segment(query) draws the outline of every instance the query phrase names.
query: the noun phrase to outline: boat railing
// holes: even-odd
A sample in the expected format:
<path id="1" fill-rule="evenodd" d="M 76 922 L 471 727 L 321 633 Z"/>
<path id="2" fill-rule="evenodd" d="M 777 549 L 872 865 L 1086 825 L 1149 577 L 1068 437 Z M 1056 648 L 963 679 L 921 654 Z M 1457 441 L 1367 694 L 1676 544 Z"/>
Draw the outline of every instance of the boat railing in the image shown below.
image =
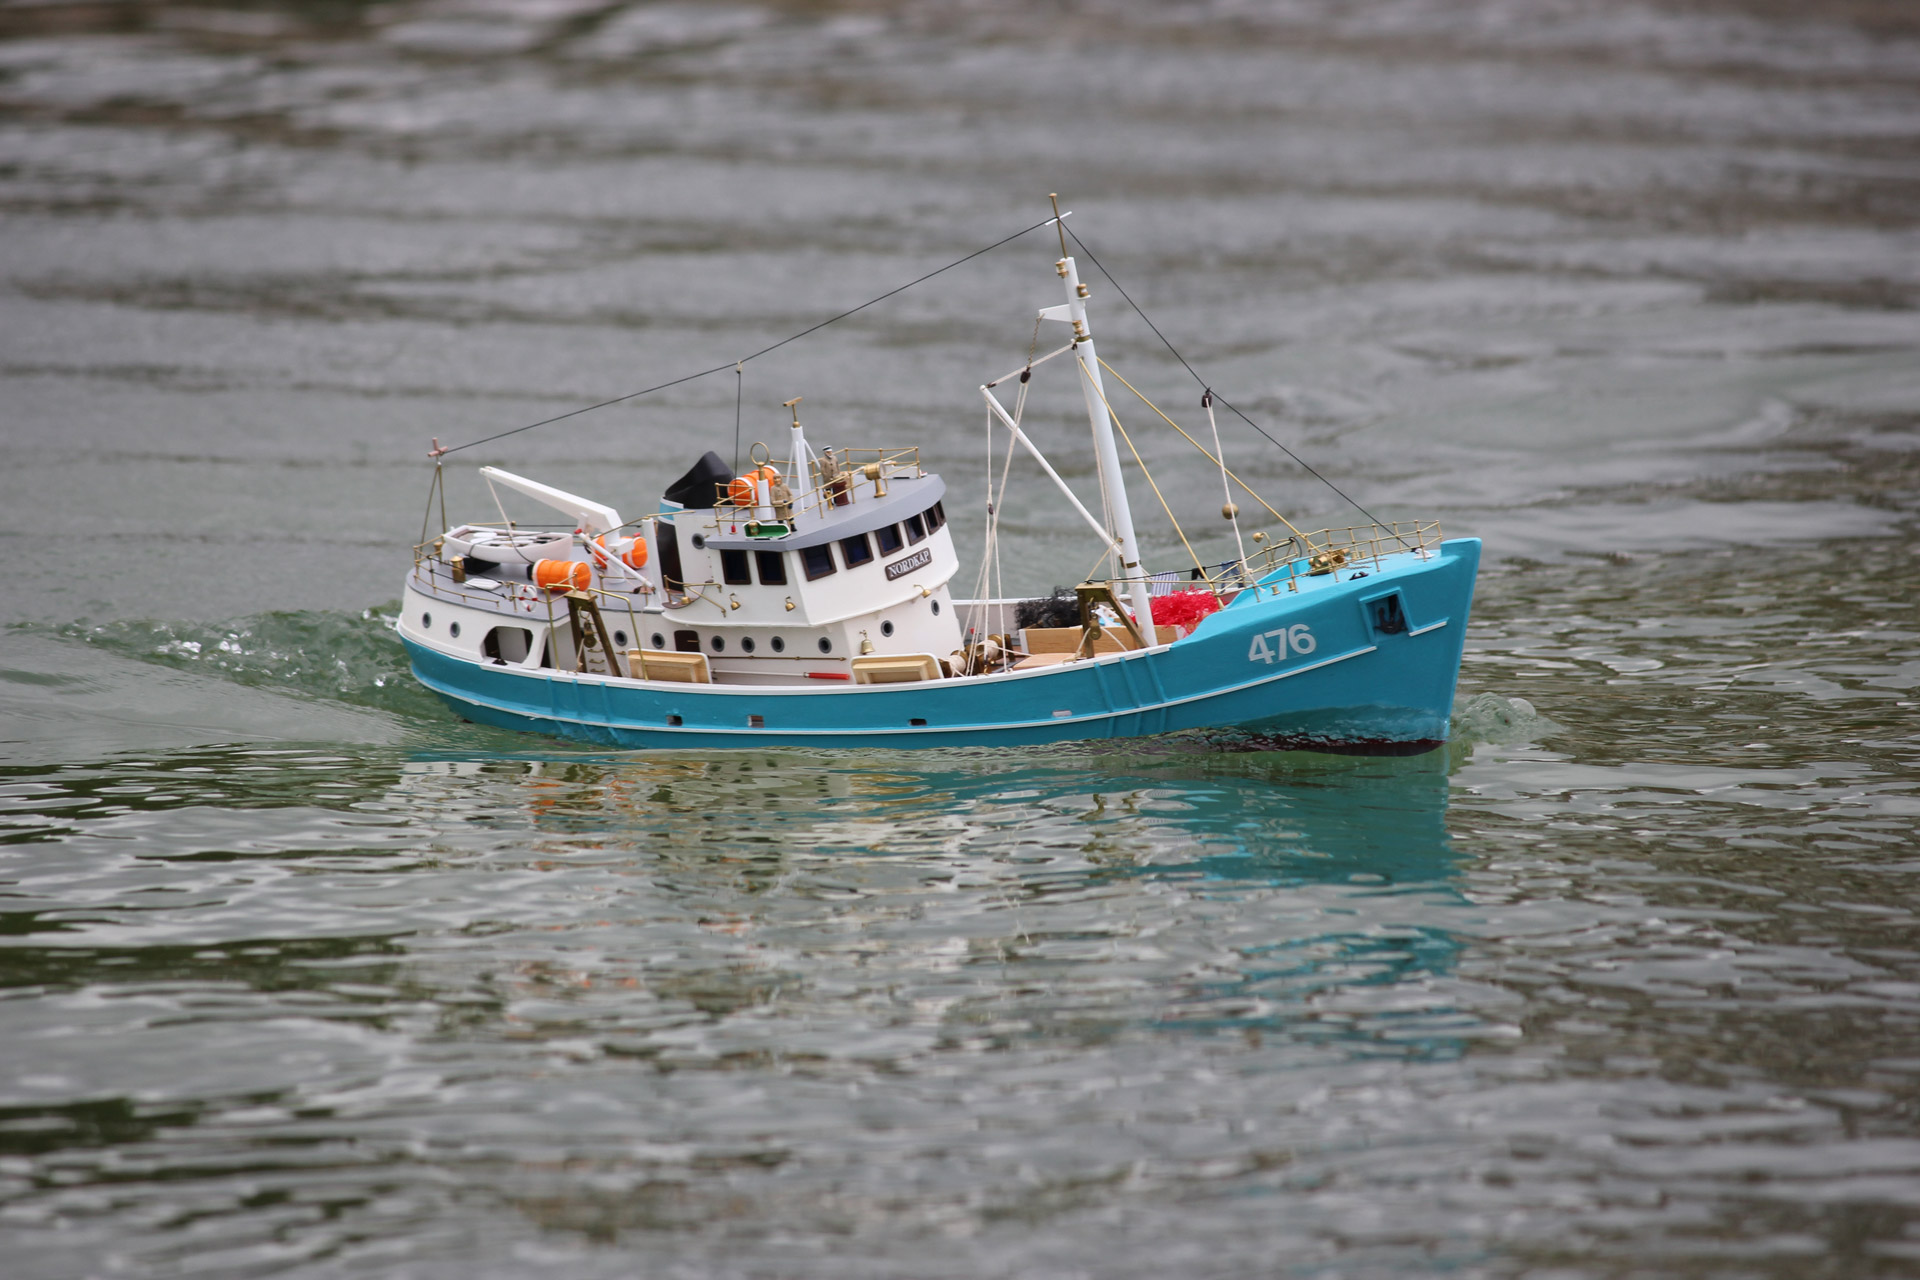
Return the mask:
<path id="1" fill-rule="evenodd" d="M 1255 545 L 1243 561 L 1228 561 L 1194 571 L 1154 574 L 1145 579 L 1150 596 L 1162 596 L 1183 591 L 1206 591 L 1220 597 L 1263 580 L 1272 589 L 1298 590 L 1298 579 L 1378 566 L 1383 557 L 1409 552 L 1426 558 L 1444 539 L 1438 520 L 1358 525 L 1276 537 L 1260 531 L 1251 535 Z M 1117 591 L 1132 579 L 1118 578 L 1111 580 Z"/>
<path id="2" fill-rule="evenodd" d="M 1366 563 L 1376 567 L 1384 556 L 1411 552 L 1424 557 L 1439 546 L 1444 537 L 1438 520 L 1361 525 L 1323 529 L 1300 536 L 1289 536 L 1283 539 L 1260 539 L 1262 561 L 1268 573 L 1285 565 L 1297 570 L 1304 563 L 1307 575 L 1317 576 Z"/>
<path id="3" fill-rule="evenodd" d="M 416 571 L 424 571 L 424 579 L 420 584 L 428 594 L 457 603 L 486 608 L 497 606 L 503 597 L 513 604 L 534 606 L 543 610 L 548 626 L 558 626 L 568 618 L 565 603 L 566 592 L 510 580 L 498 582 L 497 588 L 470 587 L 463 579 L 454 576 L 452 566 L 435 554 L 433 541 L 415 546 L 414 564 Z M 645 604 L 636 605 L 632 592 L 612 591 L 593 584 L 583 588 L 568 588 L 589 593 L 607 614 L 625 614 L 634 646 L 638 647 Z"/>
<path id="4" fill-rule="evenodd" d="M 834 449 L 808 461 L 806 471 L 810 487 L 799 493 L 788 492 L 788 498 L 771 503 L 776 519 L 791 521 L 796 515 L 820 517 L 832 507 L 845 507 L 861 499 L 862 491 L 869 498 L 886 496 L 888 482 L 901 477 L 919 478 L 925 474 L 921 467 L 918 446 Z M 736 502 L 729 482 L 716 482 L 715 516 L 718 522 L 745 522 L 755 519 L 761 504 Z M 791 460 L 769 458 L 759 465 L 771 466 L 784 477 L 792 470 Z"/>
<path id="5" fill-rule="evenodd" d="M 577 526 L 571 522 L 546 522 L 515 520 L 493 520 L 489 521 L 474 520 L 458 522 L 461 527 L 501 529 L 512 531 L 556 531 L 572 529 Z"/>

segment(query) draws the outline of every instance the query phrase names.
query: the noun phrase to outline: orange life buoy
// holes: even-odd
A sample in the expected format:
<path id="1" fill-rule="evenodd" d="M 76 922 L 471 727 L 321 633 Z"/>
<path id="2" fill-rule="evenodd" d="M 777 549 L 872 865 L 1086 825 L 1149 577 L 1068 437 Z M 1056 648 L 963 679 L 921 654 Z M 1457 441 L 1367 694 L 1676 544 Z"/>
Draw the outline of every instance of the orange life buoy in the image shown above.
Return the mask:
<path id="1" fill-rule="evenodd" d="M 611 547 L 607 542 L 608 535 L 603 534 L 595 538 L 590 549 L 596 567 L 604 571 L 608 566 L 610 560 L 617 560 L 635 570 L 643 569 L 649 560 L 649 547 L 643 536 L 627 539 L 616 537 Z"/>
<path id="2" fill-rule="evenodd" d="M 532 577 L 534 584 L 553 592 L 561 592 L 572 589 L 585 590 L 590 584 L 592 575 L 586 562 L 543 559 L 534 564 Z"/>

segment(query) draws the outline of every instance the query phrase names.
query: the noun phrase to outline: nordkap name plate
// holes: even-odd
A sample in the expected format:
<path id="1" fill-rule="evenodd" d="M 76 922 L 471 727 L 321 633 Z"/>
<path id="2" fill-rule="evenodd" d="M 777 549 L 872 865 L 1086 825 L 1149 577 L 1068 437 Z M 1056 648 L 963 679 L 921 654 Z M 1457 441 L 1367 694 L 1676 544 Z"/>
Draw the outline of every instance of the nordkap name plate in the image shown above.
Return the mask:
<path id="1" fill-rule="evenodd" d="M 887 565 L 885 572 L 888 580 L 894 580 L 930 563 L 931 559 L 931 551 L 926 547 L 909 556 Z"/>

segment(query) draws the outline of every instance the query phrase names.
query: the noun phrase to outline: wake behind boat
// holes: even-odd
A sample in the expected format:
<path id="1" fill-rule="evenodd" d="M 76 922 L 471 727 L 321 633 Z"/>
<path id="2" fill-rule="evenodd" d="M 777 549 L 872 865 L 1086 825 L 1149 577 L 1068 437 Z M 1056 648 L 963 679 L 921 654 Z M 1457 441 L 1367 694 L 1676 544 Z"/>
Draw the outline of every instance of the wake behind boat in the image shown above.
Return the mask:
<path id="1" fill-rule="evenodd" d="M 613 506 L 487 466 L 483 478 L 552 509 L 563 521 L 538 528 L 507 519 L 450 526 L 416 546 L 397 628 L 419 680 L 469 720 L 621 747 L 726 748 L 783 745 L 906 747 L 1018 744 L 1220 728 L 1283 744 L 1341 750 L 1420 751 L 1445 741 L 1479 557 L 1478 539 L 1442 540 L 1437 522 L 1375 523 L 1308 533 L 1293 527 L 1227 468 L 1206 394 L 1211 451 L 1117 375 L 1113 377 L 1219 470 L 1237 553 L 1227 562 L 1153 574 L 1141 561 L 1115 430 L 1139 462 L 1110 397 L 1088 322 L 1088 298 L 1056 209 L 1066 303 L 1041 309 L 1037 319 L 1070 327 L 1067 344 L 979 388 L 1007 449 L 987 478 L 988 525 L 973 597 L 952 595 L 961 566 L 946 520 L 946 488 L 913 448 L 812 447 L 795 401 L 783 458 L 756 444 L 751 468 L 738 474 L 710 450 L 664 494 L 653 513 L 627 520 Z M 1069 595 L 1022 601 L 996 594 L 999 507 L 1016 446 L 1056 485 L 1102 549 L 1100 565 Z M 1061 356 L 1081 390 L 1097 451 L 1100 515 L 1075 496 L 1022 426 L 1027 395 L 1041 369 Z M 1232 485 L 1260 503 L 1280 528 L 1244 534 Z"/>

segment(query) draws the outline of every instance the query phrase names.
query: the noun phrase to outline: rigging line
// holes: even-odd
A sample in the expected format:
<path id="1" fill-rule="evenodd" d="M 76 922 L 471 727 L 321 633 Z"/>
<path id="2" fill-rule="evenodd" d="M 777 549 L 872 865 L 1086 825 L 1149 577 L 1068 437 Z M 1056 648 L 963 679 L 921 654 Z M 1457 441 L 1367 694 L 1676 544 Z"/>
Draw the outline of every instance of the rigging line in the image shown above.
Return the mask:
<path id="1" fill-rule="evenodd" d="M 1246 551 L 1238 519 L 1238 510 L 1232 499 L 1227 467 L 1224 462 L 1224 450 L 1221 443 L 1212 406 L 1213 398 L 1209 391 L 1202 394 L 1202 406 L 1206 410 L 1213 438 L 1216 459 L 1220 472 L 1223 488 L 1223 514 L 1228 518 L 1234 533 L 1238 553 L 1241 581 L 1245 580 Z"/>
<path id="2" fill-rule="evenodd" d="M 997 552 L 997 504 L 993 480 L 993 413 L 989 406 L 986 411 L 986 467 L 985 471 L 986 509 L 985 515 L 986 529 L 979 578 L 979 597 L 984 600 L 992 599 L 992 565 Z M 1014 444 L 1010 437 L 1007 447 L 1009 457 L 1013 451 Z M 977 617 L 984 618 L 989 615 L 984 605 Z M 986 625 L 983 621 L 978 631 L 984 635 Z"/>
<path id="3" fill-rule="evenodd" d="M 504 506 L 491 477 L 483 477 L 492 497 L 501 516 L 502 523 L 509 532 L 509 542 L 513 541 L 511 535 L 514 531 L 514 523 L 504 510 Z"/>
<path id="4" fill-rule="evenodd" d="M 986 414 L 986 463 L 984 476 L 986 493 L 985 513 L 986 531 L 980 574 L 980 597 L 989 600 L 993 597 L 993 569 L 998 559 L 997 530 L 999 501 L 995 491 L 993 471 L 993 412 L 989 407 Z M 1014 442 L 1010 436 L 1006 450 L 1009 461 L 1014 450 Z M 983 606 L 979 616 L 987 617 L 987 607 Z M 984 623 L 981 630 L 985 634 Z"/>
<path id="5" fill-rule="evenodd" d="M 723 371 L 732 366 L 723 364 L 615 398 L 577 409 L 546 419 L 441 450 L 441 454 L 449 454 L 482 445 L 650 394 Z"/>
<path id="6" fill-rule="evenodd" d="M 986 461 L 985 523 L 981 561 L 975 584 L 975 599 L 985 600 L 991 597 L 990 569 L 993 552 L 993 541 L 995 533 L 993 517 L 994 508 L 992 476 L 992 448 L 993 414 L 989 407 L 986 413 Z M 980 629 L 971 620 L 967 629 L 967 643 L 972 643 L 972 636 Z"/>
<path id="7" fill-rule="evenodd" d="M 1130 450 L 1145 476 L 1187 551 L 1195 568 L 1205 577 L 1205 570 L 1177 520 L 1172 513 L 1145 464 L 1116 415 L 1113 420 L 1123 439 L 1128 445 Z"/>
<path id="8" fill-rule="evenodd" d="M 1223 462 L 1217 458 L 1134 387 L 1102 358 L 1100 364 L 1124 386 L 1185 438 L 1211 462 L 1215 463 L 1222 471 L 1265 508 L 1295 536 L 1305 542 L 1306 536 L 1235 473 L 1225 467 Z"/>
<path id="9" fill-rule="evenodd" d="M 1205 575 L 1204 567 L 1170 508 L 1138 451 L 1101 389 L 1096 384 L 1095 388 L 1111 420 L 1120 433 L 1168 517 L 1188 553 L 1195 568 Z M 1091 384 L 1092 374 L 1081 361 L 1080 366 Z"/>
<path id="10" fill-rule="evenodd" d="M 986 595 L 989 599 L 1004 597 L 1005 592 L 998 538 L 998 524 L 1005 501 L 1010 470 L 1016 443 L 1014 436 L 1023 417 L 1026 394 L 1031 381 L 1020 384 L 1013 414 L 1013 424 L 1000 473 L 997 495 L 990 500 L 989 519 L 993 536 L 990 541 L 992 560 L 992 575 L 989 579 Z M 995 488 L 989 455 L 989 471 L 986 478 L 990 495 L 994 494 Z M 989 408 L 988 417 L 989 437 L 992 429 L 992 412 Z"/>
<path id="11" fill-rule="evenodd" d="M 442 468 L 436 463 L 435 472 L 429 486 L 419 544 L 424 545 L 427 541 L 427 533 L 431 523 L 435 493 L 442 485 Z M 444 516 L 444 497 L 442 503 L 443 510 L 442 527 L 447 528 Z"/>
<path id="12" fill-rule="evenodd" d="M 1050 218 L 1036 223 L 854 307 L 837 314 L 729 364 L 722 364 L 643 389 L 459 445 L 436 450 L 434 457 L 468 449 L 667 389 L 735 367 L 772 352 L 1007 244 L 1054 221 Z"/>
<path id="13" fill-rule="evenodd" d="M 1015 443 L 1011 433 L 1001 470 L 994 516 L 993 517 L 996 536 L 1000 510 L 1004 507 Z M 1031 383 L 1030 379 L 1020 384 L 1013 413 L 1015 432 L 1024 418 L 1024 406 Z M 999 545 L 997 540 L 994 545 L 994 574 L 998 583 L 997 592 L 990 589 L 990 594 L 1005 597 L 1004 576 L 1000 563 Z"/>
<path id="14" fill-rule="evenodd" d="M 1095 574 L 1101 567 L 1102 562 L 1108 560 L 1110 552 L 1103 552 L 1100 558 L 1095 561 L 1089 572 L 1081 577 L 1080 582 L 1095 582 Z M 1109 585 L 1113 581 L 1117 581 L 1118 579 L 1109 578 Z M 1108 568 L 1112 567 L 1109 562 Z"/>
<path id="15" fill-rule="evenodd" d="M 1008 479 L 1028 384 L 1022 383 L 1009 426 L 1010 439 L 1004 454 L 997 492 L 994 482 L 992 460 L 993 409 L 988 407 L 986 425 L 987 450 L 986 491 L 986 531 L 984 537 L 981 568 L 976 587 L 976 595 L 983 600 L 991 600 L 1004 595 L 1004 576 L 1001 570 L 998 536 L 998 523 L 1004 502 Z M 996 577 L 1000 583 L 997 593 L 994 584 Z"/>
<path id="16" fill-rule="evenodd" d="M 1390 528 L 1376 516 L 1216 391 L 1213 395 L 1215 401 L 1224 406 L 1277 447 L 1304 470 L 1324 484 L 1378 526 Z M 1205 391 L 1213 390 L 1158 328 L 1100 261 L 1091 248 L 1069 227 L 1062 222 L 1062 227 L 1130 306 L 1143 320 L 1167 349 Z"/>
<path id="17" fill-rule="evenodd" d="M 1050 224 L 1056 219 L 1047 219 L 1027 227 L 865 302 L 827 319 L 745 357 L 741 363 L 757 358 L 872 306 L 1009 243 L 1033 231 Z"/>
<path id="18" fill-rule="evenodd" d="M 736 380 L 736 418 L 732 468 L 737 475 L 740 443 L 743 384 L 743 362 L 735 362 Z"/>
<path id="19" fill-rule="evenodd" d="M 1103 527 L 1107 530 L 1109 542 L 1108 577 L 1117 580 L 1124 565 L 1124 555 L 1117 532 L 1108 477 L 1104 468 L 1096 465 L 1095 472 L 1101 498 Z M 1084 377 L 1089 377 L 1083 361 L 1076 356 L 1074 363 L 1080 366 Z M 1098 449 L 1098 436 L 1094 434 L 1096 453 Z M 1091 409 L 1089 409 L 1090 427 L 1091 423 Z"/>

